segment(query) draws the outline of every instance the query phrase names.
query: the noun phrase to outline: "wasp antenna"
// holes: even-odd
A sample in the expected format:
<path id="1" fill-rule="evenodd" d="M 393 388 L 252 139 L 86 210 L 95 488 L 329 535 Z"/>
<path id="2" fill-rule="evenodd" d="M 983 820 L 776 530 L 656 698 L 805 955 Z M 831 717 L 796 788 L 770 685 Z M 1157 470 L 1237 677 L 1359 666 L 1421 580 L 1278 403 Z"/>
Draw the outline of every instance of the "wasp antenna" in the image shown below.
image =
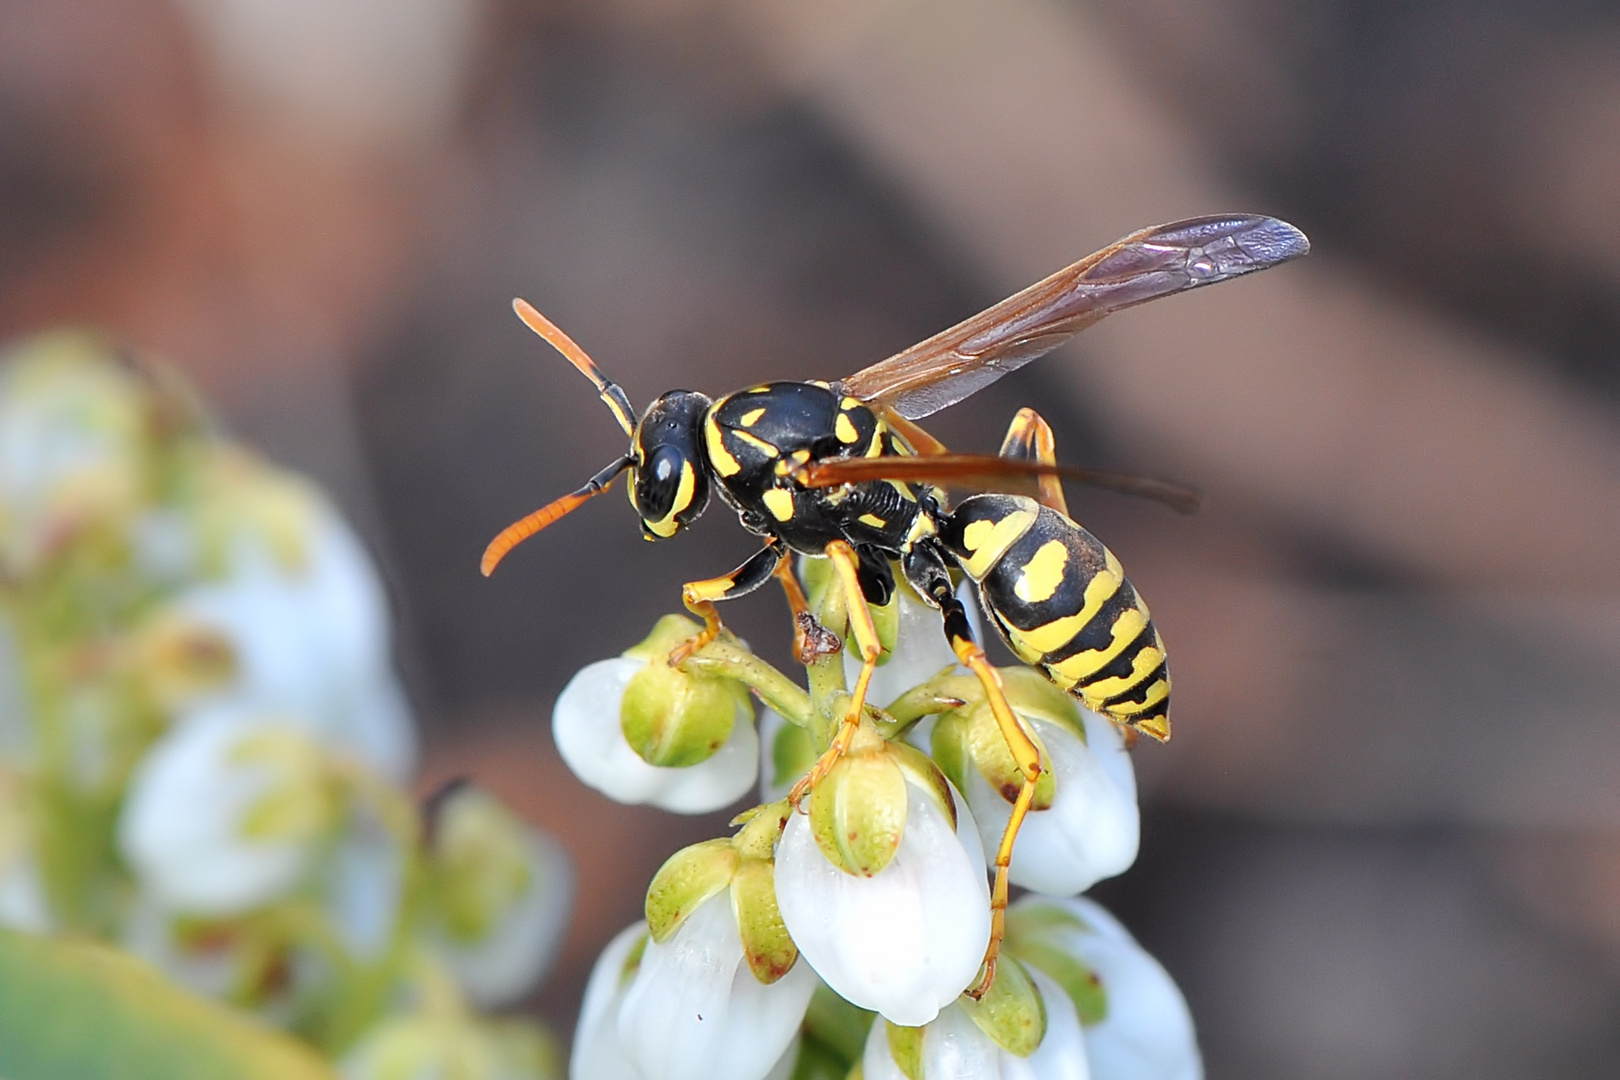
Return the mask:
<path id="1" fill-rule="evenodd" d="M 481 559 L 481 573 L 487 578 L 511 550 L 524 541 L 567 515 L 587 501 L 608 488 L 616 477 L 634 462 L 627 455 L 605 468 L 579 489 L 546 505 L 503 529 L 488 545 Z"/>
<path id="2" fill-rule="evenodd" d="M 548 342 L 595 385 L 601 397 L 627 435 L 633 435 L 635 428 L 635 412 L 622 388 L 604 376 L 589 355 L 564 332 L 526 301 L 520 298 L 514 298 L 513 308 L 518 317 L 534 332 Z"/>

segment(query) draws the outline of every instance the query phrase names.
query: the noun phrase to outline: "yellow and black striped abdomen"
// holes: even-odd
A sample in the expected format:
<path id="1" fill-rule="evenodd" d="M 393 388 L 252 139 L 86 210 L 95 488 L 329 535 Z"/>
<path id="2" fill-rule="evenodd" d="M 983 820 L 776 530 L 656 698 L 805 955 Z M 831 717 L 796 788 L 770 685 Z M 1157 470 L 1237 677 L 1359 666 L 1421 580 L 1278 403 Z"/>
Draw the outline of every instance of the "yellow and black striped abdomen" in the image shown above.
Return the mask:
<path id="1" fill-rule="evenodd" d="M 1014 652 L 1095 711 L 1160 740 L 1169 738 L 1169 675 L 1162 641 L 1147 610 L 1110 550 L 1070 518 L 1023 496 L 991 494 L 971 497 L 954 509 L 940 535 L 966 573 L 978 583 L 985 607 Z"/>

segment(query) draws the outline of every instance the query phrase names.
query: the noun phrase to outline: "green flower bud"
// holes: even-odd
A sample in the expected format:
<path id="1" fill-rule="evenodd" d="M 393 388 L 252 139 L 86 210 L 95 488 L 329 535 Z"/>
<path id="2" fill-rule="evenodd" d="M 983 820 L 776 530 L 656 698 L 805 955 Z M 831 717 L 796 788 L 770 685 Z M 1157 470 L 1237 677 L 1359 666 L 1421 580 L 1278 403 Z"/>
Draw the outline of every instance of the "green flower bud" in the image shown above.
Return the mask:
<path id="1" fill-rule="evenodd" d="M 985 996 L 978 1000 L 963 994 L 958 1003 L 981 1030 L 1005 1050 L 1020 1057 L 1027 1057 L 1038 1048 L 1045 1035 L 1047 1021 L 1044 1003 L 1038 989 L 1018 961 L 1009 957 L 998 965 L 995 979 Z"/>
<path id="2" fill-rule="evenodd" d="M 645 914 L 652 940 L 661 943 L 667 941 L 698 906 L 730 885 L 742 860 L 730 838 L 720 838 L 692 845 L 672 855 L 655 875 L 649 886 L 645 903 Z"/>
<path id="3" fill-rule="evenodd" d="M 966 767 L 971 763 L 1006 801 L 1014 803 L 1025 779 L 1008 747 L 991 708 L 980 691 L 961 708 L 942 716 L 935 729 L 931 748 L 936 761 L 961 791 L 966 789 Z M 1070 697 L 1029 667 L 1000 669 L 1007 700 L 1037 745 L 1042 741 L 1028 720 L 1037 719 L 1068 727 L 1084 741 L 1084 731 L 1077 707 Z M 1055 796 L 1055 777 L 1049 769 L 1038 779 L 1031 810 L 1049 809 Z"/>
<path id="4" fill-rule="evenodd" d="M 785 976 L 798 960 L 798 950 L 785 928 L 777 902 L 774 881 L 774 862 L 744 858 L 731 882 L 731 897 L 746 961 L 758 982 L 768 985 Z"/>
<path id="5" fill-rule="evenodd" d="M 813 613 L 823 612 L 829 589 L 841 587 L 836 571 L 830 560 L 822 558 L 804 559 L 799 574 L 806 596 L 808 608 Z M 899 634 L 899 594 L 901 589 L 910 590 L 903 580 L 897 580 L 895 593 L 886 605 L 868 605 L 871 613 L 881 648 L 878 665 L 885 665 L 892 655 Z"/>
<path id="6" fill-rule="evenodd" d="M 887 1024 L 887 1037 L 891 1059 L 908 1080 L 925 1080 L 922 1059 L 924 1028 Z"/>
<path id="7" fill-rule="evenodd" d="M 872 733 L 858 732 L 854 744 L 811 791 L 809 824 L 817 846 L 831 863 L 853 875 L 872 877 L 886 867 L 898 849 L 904 830 L 907 811 L 907 787 L 905 777 L 888 744 Z"/>
<path id="8" fill-rule="evenodd" d="M 649 765 L 677 768 L 696 765 L 710 758 L 729 738 L 740 713 L 752 707 L 746 688 L 732 679 L 689 673 L 666 663 L 670 651 L 699 631 L 698 625 L 673 614 L 660 619 L 647 639 L 624 653 L 628 657 L 647 660 L 647 665 L 629 680 L 621 706 L 621 726 L 629 746 Z"/>

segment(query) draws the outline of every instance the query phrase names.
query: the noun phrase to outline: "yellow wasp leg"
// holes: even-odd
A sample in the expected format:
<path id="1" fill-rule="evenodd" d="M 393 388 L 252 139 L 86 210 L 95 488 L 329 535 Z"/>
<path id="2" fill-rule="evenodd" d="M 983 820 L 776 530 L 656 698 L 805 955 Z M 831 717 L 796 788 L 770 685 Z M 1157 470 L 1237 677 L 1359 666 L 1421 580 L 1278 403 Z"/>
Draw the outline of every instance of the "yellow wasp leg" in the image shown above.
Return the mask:
<path id="1" fill-rule="evenodd" d="M 867 689 L 881 653 L 881 644 L 858 577 L 859 559 L 847 541 L 835 540 L 827 545 L 826 552 L 836 571 L 845 594 L 849 625 L 862 657 L 862 668 L 851 697 L 848 711 L 830 746 L 789 792 L 788 799 L 795 808 L 846 751 L 857 730 L 864 708 Z"/>
<path id="2" fill-rule="evenodd" d="M 1025 779 L 999 845 L 995 860 L 995 877 L 991 902 L 992 926 L 980 980 L 966 993 L 977 999 L 987 992 L 994 980 L 999 949 L 1005 933 L 1005 913 L 1009 896 L 1009 870 L 1014 842 L 1029 809 L 1043 768 L 1038 747 L 1018 721 L 1006 699 L 999 674 L 988 661 L 982 649 L 964 634 L 951 634 L 951 645 L 960 662 L 977 676 L 985 692 L 1000 731 Z"/>
<path id="3" fill-rule="evenodd" d="M 777 568 L 786 558 L 786 547 L 767 546 L 729 574 L 719 577 L 686 583 L 682 589 L 683 601 L 688 610 L 702 619 L 705 625 L 701 631 L 672 650 L 669 659 L 670 666 L 676 666 L 716 639 L 724 629 L 714 603 L 743 595 L 756 589 L 771 579 Z"/>
<path id="4" fill-rule="evenodd" d="M 1006 458 L 1035 461 L 1048 465 L 1056 465 L 1055 438 L 1051 428 L 1035 410 L 1025 407 L 1018 412 L 1009 427 L 998 456 Z M 1068 511 L 1060 477 L 1052 474 L 1038 477 L 1038 502 L 1068 517 Z"/>
<path id="5" fill-rule="evenodd" d="M 808 632 L 813 620 L 805 593 L 793 572 L 791 558 L 783 558 L 777 566 L 773 574 L 781 584 L 794 619 L 794 655 L 799 662 L 808 665 L 816 659 L 817 649 Z"/>

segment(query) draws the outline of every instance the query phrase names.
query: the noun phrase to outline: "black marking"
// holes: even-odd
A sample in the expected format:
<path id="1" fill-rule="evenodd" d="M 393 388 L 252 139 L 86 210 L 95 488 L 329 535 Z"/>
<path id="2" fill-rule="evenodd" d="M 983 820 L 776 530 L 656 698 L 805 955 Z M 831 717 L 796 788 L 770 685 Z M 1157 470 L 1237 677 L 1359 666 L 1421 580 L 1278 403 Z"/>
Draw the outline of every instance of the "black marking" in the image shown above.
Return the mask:
<path id="1" fill-rule="evenodd" d="M 1101 707 L 1106 711 L 1128 703 L 1140 704 L 1146 701 L 1149 690 L 1161 679 L 1167 679 L 1167 664 L 1163 661 L 1137 683 L 1118 694 L 1104 700 Z M 1131 722 L 1136 722 L 1134 716 Z"/>
<path id="2" fill-rule="evenodd" d="M 1121 653 L 1094 673 L 1079 680 L 1076 685 L 1076 689 L 1082 689 L 1111 678 L 1125 678 L 1131 674 L 1136 656 L 1140 653 L 1143 648 L 1156 647 L 1157 633 L 1150 620 L 1142 630 L 1124 649 Z"/>

